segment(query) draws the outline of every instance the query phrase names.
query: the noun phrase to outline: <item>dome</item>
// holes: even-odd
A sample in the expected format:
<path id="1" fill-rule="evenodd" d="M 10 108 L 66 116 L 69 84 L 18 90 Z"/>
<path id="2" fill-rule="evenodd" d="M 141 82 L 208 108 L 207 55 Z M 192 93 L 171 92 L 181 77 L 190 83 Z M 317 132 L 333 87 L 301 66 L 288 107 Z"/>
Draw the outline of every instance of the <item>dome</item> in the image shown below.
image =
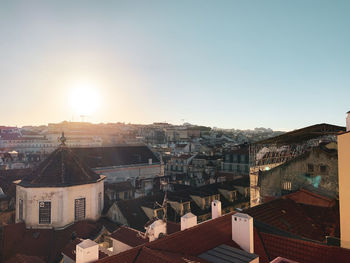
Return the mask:
<path id="1" fill-rule="evenodd" d="M 94 183 L 99 181 L 103 179 L 103 176 L 98 175 L 80 160 L 67 146 L 61 146 L 50 154 L 31 174 L 27 176 L 17 184 L 23 187 L 61 187 Z"/>

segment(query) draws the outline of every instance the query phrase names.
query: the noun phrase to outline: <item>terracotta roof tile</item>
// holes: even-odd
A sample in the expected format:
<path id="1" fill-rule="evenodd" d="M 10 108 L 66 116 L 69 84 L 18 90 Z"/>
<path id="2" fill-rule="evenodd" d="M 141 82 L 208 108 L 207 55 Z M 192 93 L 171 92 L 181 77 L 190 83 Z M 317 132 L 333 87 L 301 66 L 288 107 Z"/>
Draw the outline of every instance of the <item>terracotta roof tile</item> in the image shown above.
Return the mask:
<path id="1" fill-rule="evenodd" d="M 299 236 L 318 241 L 324 242 L 327 235 L 334 234 L 339 221 L 339 215 L 335 209 L 331 208 L 327 208 L 308 205 L 304 205 L 298 204 L 292 200 L 284 197 L 245 210 L 245 214 L 246 212 L 256 220 L 277 228 Z"/>
<path id="2" fill-rule="evenodd" d="M 172 261 L 171 253 L 178 255 L 187 255 L 197 257 L 202 253 L 223 244 L 229 245 L 239 248 L 237 244 L 232 241 L 231 230 L 232 224 L 231 220 L 233 212 L 212 220 L 207 221 L 191 228 L 166 236 L 165 237 L 111 257 L 98 261 L 103 263 L 112 262 L 146 262 L 184 262 L 177 256 L 178 261 Z M 309 263 L 344 262 L 350 262 L 350 250 L 334 246 L 330 246 L 316 241 L 304 240 L 294 235 L 294 237 L 287 237 L 282 230 L 277 234 L 268 233 L 264 227 L 259 224 L 255 224 L 254 231 L 254 244 L 255 254 L 259 255 L 260 263 L 267 263 L 276 258 L 281 257 L 298 262 Z M 281 225 L 291 224 L 291 228 L 301 232 L 303 228 L 299 228 L 293 225 L 295 223 L 300 224 L 299 219 L 290 221 L 289 217 L 284 218 L 284 213 L 277 204 L 282 204 L 287 206 L 286 214 L 292 211 L 291 206 L 300 206 L 292 200 L 281 199 L 271 207 L 263 206 L 259 209 L 255 208 L 257 215 L 272 223 L 276 222 L 280 225 L 280 220 L 281 216 L 286 222 Z M 297 211 L 298 215 L 303 213 L 303 208 Z M 310 223 L 305 223 L 308 227 Z M 162 259 L 159 261 L 157 256 Z M 156 254 L 161 252 L 161 255 Z"/>
<path id="3" fill-rule="evenodd" d="M 16 254 L 16 255 L 6 262 L 7 263 L 44 263 L 46 262 L 42 259 L 38 257 L 34 256 L 29 256 L 20 254 Z"/>
<path id="4" fill-rule="evenodd" d="M 143 233 L 134 229 L 124 226 L 122 226 L 119 228 L 110 235 L 110 237 L 132 247 L 135 247 L 142 244 L 149 242 L 149 239 L 145 237 Z"/>
<path id="5" fill-rule="evenodd" d="M 1 247 L 2 255 L 2 260 L 5 261 L 9 259 L 15 254 L 19 253 L 31 256 L 38 256 L 48 262 L 52 262 L 60 256 L 60 253 L 65 246 L 72 240 L 73 236 L 79 237 L 84 239 L 96 237 L 100 231 L 102 227 L 100 224 L 88 221 L 80 221 L 62 230 L 44 229 L 26 229 L 23 223 L 8 225 L 3 227 L 3 235 Z"/>

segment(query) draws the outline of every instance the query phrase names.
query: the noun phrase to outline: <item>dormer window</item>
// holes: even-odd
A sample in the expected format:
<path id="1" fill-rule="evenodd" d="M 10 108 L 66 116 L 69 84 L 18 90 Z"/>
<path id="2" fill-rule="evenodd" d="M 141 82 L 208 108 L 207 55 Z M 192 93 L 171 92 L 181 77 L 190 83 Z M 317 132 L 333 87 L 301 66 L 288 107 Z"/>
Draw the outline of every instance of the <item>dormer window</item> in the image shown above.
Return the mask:
<path id="1" fill-rule="evenodd" d="M 210 205 L 210 198 L 209 197 L 205 197 L 204 200 L 204 208 L 208 208 Z"/>
<path id="2" fill-rule="evenodd" d="M 164 217 L 164 215 L 165 213 L 163 208 L 161 208 L 156 210 L 155 211 L 155 216 L 159 219 L 163 219 Z"/>
<path id="3" fill-rule="evenodd" d="M 190 203 L 183 203 L 182 207 L 183 205 L 183 214 L 182 212 L 183 215 L 189 213 L 191 211 L 190 207 Z"/>
<path id="4" fill-rule="evenodd" d="M 232 191 L 231 194 L 231 202 L 235 201 L 237 198 L 237 192 L 236 191 Z"/>

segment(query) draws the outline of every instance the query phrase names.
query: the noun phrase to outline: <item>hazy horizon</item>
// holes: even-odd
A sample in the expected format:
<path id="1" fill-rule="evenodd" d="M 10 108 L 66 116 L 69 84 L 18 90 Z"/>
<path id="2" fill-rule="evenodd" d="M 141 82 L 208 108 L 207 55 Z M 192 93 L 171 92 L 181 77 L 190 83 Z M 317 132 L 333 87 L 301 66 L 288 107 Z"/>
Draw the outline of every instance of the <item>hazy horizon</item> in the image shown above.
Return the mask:
<path id="1" fill-rule="evenodd" d="M 0 2 L 0 39 L 1 123 L 13 126 L 35 125 L 66 120 L 80 121 L 80 115 L 87 115 L 86 120 L 93 123 L 120 122 L 141 124 L 166 121 L 175 124 L 186 122 L 213 127 L 243 129 L 262 127 L 285 131 L 320 123 L 327 123 L 345 126 L 345 113 L 349 110 L 350 84 L 350 54 L 349 50 L 350 34 L 350 1 L 224 1 L 68 1 L 21 1 L 13 0 Z"/>

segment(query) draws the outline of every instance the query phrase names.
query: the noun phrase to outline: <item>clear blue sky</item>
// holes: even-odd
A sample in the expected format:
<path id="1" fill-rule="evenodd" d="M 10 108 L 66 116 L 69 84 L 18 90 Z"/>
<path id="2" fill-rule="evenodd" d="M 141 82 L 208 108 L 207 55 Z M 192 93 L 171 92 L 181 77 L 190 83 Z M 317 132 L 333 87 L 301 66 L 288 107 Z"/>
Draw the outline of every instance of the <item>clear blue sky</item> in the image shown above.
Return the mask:
<path id="1" fill-rule="evenodd" d="M 116 1 L 28 1 L 1 0 L 0 5 L 0 60 L 1 124 L 16 125 L 43 124 L 65 120 L 79 119 L 69 102 L 70 91 L 76 82 L 90 83 L 99 93 L 99 108 L 87 118 L 93 122 L 117 122 L 148 123 L 165 120 L 174 123 L 186 122 L 226 128 L 243 128 L 266 127 L 288 130 L 323 122 L 345 125 L 345 113 L 350 107 L 350 1 L 283 0 L 275 1 L 195 1 L 191 0 L 155 1 Z"/>

